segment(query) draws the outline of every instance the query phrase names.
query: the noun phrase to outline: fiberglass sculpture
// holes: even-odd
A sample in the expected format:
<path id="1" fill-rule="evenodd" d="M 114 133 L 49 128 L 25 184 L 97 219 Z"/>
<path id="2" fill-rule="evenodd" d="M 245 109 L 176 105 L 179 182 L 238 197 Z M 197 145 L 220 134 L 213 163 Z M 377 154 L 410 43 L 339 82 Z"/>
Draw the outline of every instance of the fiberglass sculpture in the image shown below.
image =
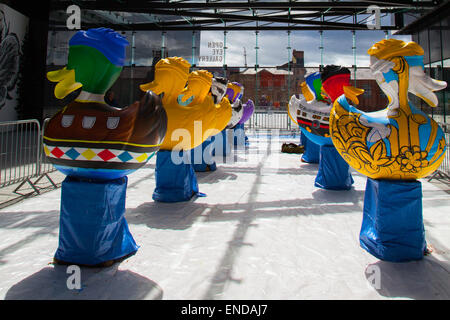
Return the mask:
<path id="1" fill-rule="evenodd" d="M 298 124 L 307 137 L 315 143 L 319 145 L 332 145 L 329 132 L 329 117 L 332 105 L 328 98 L 322 94 L 322 87 L 321 76 L 319 72 L 315 72 L 306 76 L 305 81 L 301 83 L 301 89 L 302 95 L 297 96 L 293 95 L 290 100 L 288 109 L 290 118 Z"/>
<path id="2" fill-rule="evenodd" d="M 408 98 L 408 92 L 419 97 L 432 107 L 436 106 L 438 102 L 437 98 L 433 91 L 441 90 L 446 87 L 446 82 L 434 80 L 424 73 L 423 58 L 423 49 L 413 41 L 407 43 L 394 39 L 379 41 L 368 50 L 370 57 L 370 68 L 377 82 L 389 100 L 389 104 L 384 110 L 372 113 L 361 112 L 353 106 L 342 96 L 334 103 L 330 121 L 333 142 L 339 152 L 354 169 L 371 178 L 376 179 L 410 180 L 424 177 L 438 168 L 443 159 L 446 146 L 443 131 L 436 122 L 414 106 Z"/>
<path id="3" fill-rule="evenodd" d="M 313 101 L 318 99 L 322 102 L 318 106 L 320 111 L 323 107 L 328 108 L 328 103 L 324 104 L 326 101 L 322 101 L 323 97 L 319 88 L 321 88 L 320 77 L 319 71 L 311 74 L 307 75 L 308 83 L 304 80 L 300 85 L 301 93 L 297 95 L 293 95 L 290 100 L 288 106 L 288 114 L 290 118 L 301 129 L 300 144 L 304 147 L 304 151 L 301 157 L 301 161 L 307 163 L 319 163 L 320 153 L 320 145 L 312 141 L 306 136 L 305 131 L 309 137 L 322 140 L 328 144 L 332 144 L 328 137 L 325 138 L 313 133 L 313 129 L 318 129 L 320 126 L 318 119 L 313 119 L 311 114 L 304 111 L 309 110 L 310 112 L 311 108 L 305 108 L 305 103 L 314 104 Z M 327 130 L 323 131 L 328 124 L 326 121 L 322 125 L 321 133 L 325 135 Z M 322 116 L 326 117 L 325 113 L 319 116 L 322 120 Z M 319 133 L 318 130 L 314 130 L 315 133 Z M 309 114 L 310 119 L 306 118 Z M 307 133 L 311 131 L 311 135 Z"/>
<path id="4" fill-rule="evenodd" d="M 298 99 L 294 94 L 289 104 L 289 113 L 291 118 L 295 117 L 306 140 L 305 151 L 302 157 L 302 162 L 313 162 L 315 154 L 310 151 L 318 151 L 318 160 L 319 166 L 315 181 L 315 186 L 320 188 L 332 190 L 349 190 L 354 182 L 349 170 L 349 166 L 341 157 L 334 147 L 330 135 L 329 124 L 331 107 L 332 107 L 329 96 L 325 95 L 323 74 L 316 72 L 307 76 L 301 85 L 302 95 Z M 302 136 L 302 144 L 304 142 Z"/>
<path id="5" fill-rule="evenodd" d="M 246 134 L 245 133 L 245 122 L 246 122 L 250 119 L 253 114 L 255 108 L 252 100 L 248 99 L 246 103 L 243 104 L 243 113 L 242 117 L 237 125 L 235 126 L 234 131 L 234 145 L 237 146 L 243 146 L 248 147 L 249 145 L 249 140 Z"/>
<path id="6" fill-rule="evenodd" d="M 60 70 L 49 72 L 47 76 L 50 81 L 57 83 L 54 90 L 55 96 L 60 99 L 81 88 L 81 91 L 75 99 L 52 117 L 44 128 L 43 147 L 48 158 L 56 168 L 68 177 L 62 182 L 59 245 L 54 258 L 56 263 L 96 266 L 107 266 L 135 253 L 138 248 L 129 230 L 124 216 L 127 182 L 127 175 L 141 167 L 155 154 L 164 138 L 167 126 L 167 117 L 159 96 L 151 92 L 147 92 L 140 101 L 121 109 L 110 106 L 104 101 L 104 94 L 114 83 L 120 75 L 125 59 L 125 49 L 128 44 L 126 39 L 111 29 L 99 28 L 78 32 L 69 40 L 69 53 L 67 66 Z"/>
<path id="7" fill-rule="evenodd" d="M 344 94 L 339 96 L 334 103 L 330 119 L 332 140 L 336 148 L 346 161 L 356 170 L 368 177 L 365 192 L 362 227 L 360 233 L 360 246 L 377 258 L 388 261 L 399 262 L 422 259 L 427 250 L 422 212 L 422 191 L 419 179 L 426 176 L 438 168 L 443 159 L 446 148 L 443 131 L 436 122 L 414 106 L 408 98 L 408 93 L 414 94 L 434 108 L 439 101 L 433 92 L 447 87 L 445 82 L 432 79 L 424 73 L 423 57 L 424 51 L 418 44 L 394 39 L 387 39 L 376 43 L 368 51 L 370 58 L 370 68 L 379 86 L 388 97 L 389 105 L 381 111 L 365 113 L 357 109 L 351 103 L 359 93 L 350 87 L 344 87 Z"/>
<path id="8" fill-rule="evenodd" d="M 186 201 L 197 195 L 202 195 L 198 189 L 198 185 L 194 170 L 190 160 L 190 150 L 201 145 L 207 139 L 211 136 L 217 134 L 223 130 L 229 122 L 231 117 L 231 106 L 229 101 L 224 97 L 225 91 L 224 83 L 213 78 L 212 74 L 205 70 L 201 70 L 189 72 L 190 64 L 181 57 L 170 57 L 160 60 L 155 67 L 155 79 L 151 83 L 143 84 L 139 87 L 145 92 L 150 91 L 162 96 L 162 104 L 168 114 L 168 123 L 167 134 L 161 145 L 160 150 L 157 155 L 156 168 L 156 187 L 152 197 L 155 201 L 166 202 L 173 202 Z"/>

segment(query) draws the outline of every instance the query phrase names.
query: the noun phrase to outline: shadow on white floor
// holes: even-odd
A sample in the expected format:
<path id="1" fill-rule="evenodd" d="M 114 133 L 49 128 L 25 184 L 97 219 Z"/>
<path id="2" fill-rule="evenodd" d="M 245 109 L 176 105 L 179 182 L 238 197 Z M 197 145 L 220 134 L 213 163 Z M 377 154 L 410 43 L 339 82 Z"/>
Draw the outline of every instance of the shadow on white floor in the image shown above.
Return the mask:
<path id="1" fill-rule="evenodd" d="M 67 280 L 72 273 L 67 273 L 67 267 L 58 265 L 46 267 L 21 281 L 10 288 L 6 294 L 5 300 L 89 300 L 139 300 L 143 299 L 158 300 L 162 299 L 163 295 L 162 289 L 153 281 L 128 270 L 123 271 L 118 269 L 119 265 L 117 264 L 111 267 L 102 269 L 90 268 L 81 268 L 82 281 L 81 285 L 81 289 L 68 289 Z"/>
<path id="2" fill-rule="evenodd" d="M 136 254 L 121 263 L 105 269 L 81 268 L 82 290 L 67 290 L 67 267 L 50 265 L 58 245 L 60 189 L 34 197 L 0 210 L 0 299 L 237 299 L 450 299 L 450 215 L 450 198 L 447 192 L 423 180 L 423 212 L 427 241 L 434 249 L 433 253 L 420 261 L 405 263 L 391 263 L 380 261 L 361 249 L 359 241 L 366 177 L 353 172 L 355 183 L 350 191 L 329 191 L 313 187 L 318 165 L 300 163 L 300 155 L 280 153 L 281 143 L 269 139 L 258 141 L 250 139 L 250 151 L 237 151 L 238 162 L 219 162 L 217 171 L 197 174 L 200 190 L 208 195 L 180 203 L 156 203 L 151 198 L 154 188 L 154 159 L 142 169 L 129 176 L 126 204 L 126 217 L 132 234 L 140 248 Z M 371 273 L 375 269 L 380 271 L 379 286 L 373 287 Z M 258 152 L 263 154 L 254 161 L 242 161 Z"/>

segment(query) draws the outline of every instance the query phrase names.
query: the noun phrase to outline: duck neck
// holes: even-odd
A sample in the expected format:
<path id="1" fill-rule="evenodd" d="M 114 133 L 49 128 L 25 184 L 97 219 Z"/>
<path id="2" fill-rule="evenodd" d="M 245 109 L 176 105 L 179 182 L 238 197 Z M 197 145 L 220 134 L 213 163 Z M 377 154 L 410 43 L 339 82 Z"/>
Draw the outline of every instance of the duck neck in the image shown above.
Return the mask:
<path id="1" fill-rule="evenodd" d="M 399 75 L 399 103 L 401 108 L 408 113 L 411 113 L 408 101 L 408 93 L 409 79 L 409 75 L 408 66 L 406 66 L 406 70 L 400 74 Z"/>
<path id="2" fill-rule="evenodd" d="M 396 72 L 398 75 L 398 101 L 399 107 L 406 115 L 410 115 L 411 111 L 408 100 L 409 73 L 409 66 L 403 58 L 401 58 L 397 64 L 399 66 Z"/>
<path id="3" fill-rule="evenodd" d="M 96 94 L 89 92 L 85 91 L 81 91 L 81 92 L 75 100 L 76 102 L 87 103 L 97 103 L 106 104 L 106 103 L 104 99 L 104 94 Z"/>

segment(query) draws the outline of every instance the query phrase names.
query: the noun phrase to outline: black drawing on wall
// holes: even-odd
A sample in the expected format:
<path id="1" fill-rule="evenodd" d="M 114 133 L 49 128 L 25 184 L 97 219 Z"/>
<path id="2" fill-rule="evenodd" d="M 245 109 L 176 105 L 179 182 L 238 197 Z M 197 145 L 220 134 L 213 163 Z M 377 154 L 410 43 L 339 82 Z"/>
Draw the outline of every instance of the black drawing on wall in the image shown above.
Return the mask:
<path id="1" fill-rule="evenodd" d="M 9 32 L 10 25 L 6 21 L 4 12 L 0 9 L 0 111 L 5 105 L 7 100 L 11 100 L 10 92 L 11 92 L 15 89 L 19 72 L 20 44 L 17 35 Z"/>

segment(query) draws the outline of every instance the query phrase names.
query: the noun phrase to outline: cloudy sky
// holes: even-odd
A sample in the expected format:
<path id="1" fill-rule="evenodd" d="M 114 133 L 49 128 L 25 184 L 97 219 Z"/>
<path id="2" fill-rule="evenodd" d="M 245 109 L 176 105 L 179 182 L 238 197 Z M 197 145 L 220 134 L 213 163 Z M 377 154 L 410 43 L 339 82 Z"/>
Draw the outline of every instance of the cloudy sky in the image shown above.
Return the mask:
<path id="1" fill-rule="evenodd" d="M 258 65 L 263 66 L 276 66 L 284 64 L 289 60 L 288 53 L 288 37 L 286 31 L 260 31 L 258 35 Z M 349 66 L 353 65 L 352 36 L 351 31 L 323 31 L 323 65 L 334 64 Z M 244 66 L 244 47 L 247 54 L 247 65 L 252 66 L 256 64 L 256 39 L 254 31 L 228 31 L 226 39 L 227 48 L 225 61 L 228 66 Z M 128 65 L 133 58 L 135 65 L 152 65 L 153 51 L 161 51 L 162 35 L 161 31 L 142 31 L 135 33 L 134 42 L 135 51 L 133 55 L 131 48 L 133 41 L 132 32 L 123 33 L 130 43 L 127 50 Z M 319 31 L 291 31 L 291 48 L 297 50 L 304 50 L 305 66 L 317 67 L 320 63 L 320 40 Z M 192 63 L 192 31 L 170 31 L 165 33 L 165 44 L 170 56 L 180 56 Z M 371 45 L 385 37 L 384 32 L 375 30 L 356 31 L 356 64 L 361 67 L 368 66 L 369 62 L 367 51 Z M 56 65 L 64 65 L 67 61 L 67 43 L 74 32 L 59 32 L 52 41 L 52 35 L 50 31 L 49 36 L 49 63 L 52 59 Z M 211 42 L 224 42 L 224 31 L 203 31 L 196 33 L 195 46 L 199 46 L 200 56 L 213 54 L 207 44 Z M 196 55 L 196 65 L 209 66 L 214 65 L 221 66 L 223 62 L 209 63 L 203 62 L 199 63 Z M 398 38 L 407 41 L 411 40 L 410 36 L 392 36 L 390 32 L 388 37 Z M 383 25 L 389 24 L 385 17 L 382 21 Z"/>
<path id="2" fill-rule="evenodd" d="M 258 35 L 258 65 L 263 66 L 276 66 L 288 62 L 288 37 L 286 31 L 260 31 Z M 323 31 L 323 59 L 324 65 L 335 64 L 350 66 L 353 64 L 352 37 L 351 31 Z M 244 66 L 244 47 L 247 55 L 247 65 L 251 66 L 256 64 L 256 39 L 254 31 L 228 31 L 226 39 L 226 52 L 225 61 L 228 66 Z M 320 63 L 320 37 L 318 31 L 292 31 L 290 39 L 292 49 L 305 51 L 305 66 L 317 67 Z M 138 32 L 135 37 L 135 45 L 134 62 L 138 65 L 152 65 L 152 50 L 160 50 L 162 41 L 161 32 Z M 165 44 L 170 56 L 181 56 L 192 62 L 192 31 L 178 32 L 173 31 L 165 33 Z M 376 42 L 385 38 L 384 31 L 356 31 L 356 54 L 358 66 L 368 66 L 369 58 L 366 51 Z M 224 36 L 223 31 L 203 31 L 196 36 L 200 38 L 200 56 L 212 55 L 212 49 L 207 47 L 209 42 L 224 42 Z M 209 66 L 214 65 L 221 66 L 223 62 L 209 63 L 205 62 L 199 63 L 196 56 L 197 65 Z M 389 33 L 388 37 L 393 37 L 407 41 L 411 40 L 410 36 L 393 36 Z M 127 56 L 131 59 L 131 50 L 129 46 Z M 132 42 L 131 34 L 127 34 L 127 39 Z"/>
<path id="3" fill-rule="evenodd" d="M 261 66 L 276 66 L 286 63 L 288 59 L 288 39 L 287 32 L 283 31 L 261 31 L 258 36 L 258 64 Z M 353 64 L 352 35 L 351 31 L 323 31 L 323 59 L 324 65 L 329 64 L 335 64 L 351 66 Z M 255 38 L 255 33 L 251 31 L 232 31 L 227 33 L 227 41 L 226 64 L 230 66 L 235 65 L 240 66 L 244 66 L 244 48 L 246 49 L 247 55 L 247 65 L 254 65 L 256 61 Z M 320 63 L 320 37 L 318 31 L 292 31 L 290 40 L 292 49 L 305 51 L 305 66 L 313 66 L 317 67 Z M 377 41 L 384 39 L 384 32 L 376 31 L 356 31 L 356 54 L 358 66 L 368 66 L 369 58 L 366 51 Z M 223 32 L 204 31 L 201 35 L 200 55 L 208 52 L 207 43 L 211 41 L 223 40 Z M 410 41 L 410 36 L 394 36 L 395 38 Z"/>

